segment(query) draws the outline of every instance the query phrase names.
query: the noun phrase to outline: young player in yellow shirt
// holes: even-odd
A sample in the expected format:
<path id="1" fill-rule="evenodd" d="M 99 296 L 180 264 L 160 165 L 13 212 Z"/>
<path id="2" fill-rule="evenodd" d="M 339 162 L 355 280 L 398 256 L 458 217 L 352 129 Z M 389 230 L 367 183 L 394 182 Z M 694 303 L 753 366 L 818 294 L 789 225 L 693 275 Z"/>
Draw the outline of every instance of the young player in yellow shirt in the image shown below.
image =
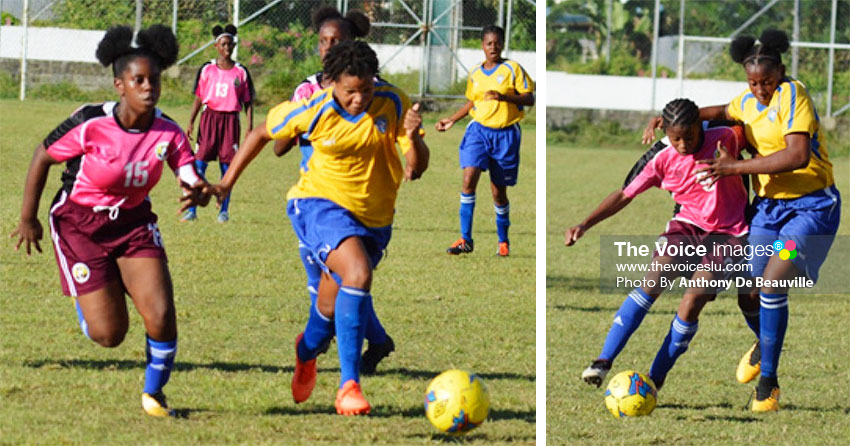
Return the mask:
<path id="1" fill-rule="evenodd" d="M 497 26 L 488 26 L 482 30 L 482 49 L 485 54 L 485 61 L 475 67 L 469 75 L 466 92 L 469 101 L 452 116 L 438 121 L 435 128 L 439 131 L 446 131 L 456 122 L 468 114 L 472 117 L 460 145 L 460 164 L 463 171 L 463 181 L 460 199 L 460 215 L 461 237 L 446 250 L 451 255 L 473 252 L 472 225 L 476 197 L 475 192 L 481 172 L 489 170 L 496 217 L 498 240 L 497 256 L 509 256 L 508 229 L 510 225 L 509 213 L 510 209 L 506 188 L 517 183 L 521 134 L 519 122 L 524 116 L 523 106 L 534 106 L 534 83 L 520 65 L 514 61 L 501 58 L 501 54 L 504 47 L 504 30 Z"/>

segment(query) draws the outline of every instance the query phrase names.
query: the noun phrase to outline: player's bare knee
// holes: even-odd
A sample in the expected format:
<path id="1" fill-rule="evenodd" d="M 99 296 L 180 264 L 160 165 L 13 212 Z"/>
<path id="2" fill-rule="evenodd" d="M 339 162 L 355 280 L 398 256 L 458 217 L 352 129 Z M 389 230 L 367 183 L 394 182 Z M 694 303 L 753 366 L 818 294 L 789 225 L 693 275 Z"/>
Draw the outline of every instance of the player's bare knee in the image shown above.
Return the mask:
<path id="1" fill-rule="evenodd" d="M 372 278 L 372 271 L 369 265 L 359 265 L 350 267 L 343 279 L 343 285 L 369 290 Z"/>
<path id="2" fill-rule="evenodd" d="M 128 329 L 127 325 L 122 326 L 116 326 L 105 328 L 100 328 L 100 329 L 90 326 L 88 332 L 89 337 L 95 342 L 103 347 L 112 348 L 119 346 L 123 341 L 126 335 Z"/>

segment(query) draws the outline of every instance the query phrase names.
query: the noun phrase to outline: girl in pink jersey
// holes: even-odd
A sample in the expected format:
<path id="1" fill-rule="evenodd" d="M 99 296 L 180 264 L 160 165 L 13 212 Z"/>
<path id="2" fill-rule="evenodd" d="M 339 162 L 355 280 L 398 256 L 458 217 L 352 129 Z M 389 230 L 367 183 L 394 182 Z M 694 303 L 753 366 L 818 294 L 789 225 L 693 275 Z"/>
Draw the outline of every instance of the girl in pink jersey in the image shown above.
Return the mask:
<path id="1" fill-rule="evenodd" d="M 128 27 L 114 27 L 109 29 L 97 49 L 97 58 L 105 66 L 112 65 L 115 87 L 120 95 L 119 101 L 83 106 L 53 131 L 35 151 L 26 179 L 20 223 L 10 236 L 17 236 L 16 250 L 23 243 L 29 256 L 32 246 L 39 251 L 43 230 L 37 218 L 38 207 L 50 166 L 63 162 L 67 165 L 62 177 L 63 185 L 53 202 L 49 216 L 50 230 L 64 294 L 74 297 L 81 330 L 92 340 L 106 347 L 115 347 L 123 341 L 128 329 L 128 316 L 124 294 L 129 294 L 145 323 L 147 363 L 142 401 L 146 414 L 163 417 L 174 414 L 168 408 L 162 389 L 169 379 L 177 346 L 177 329 L 172 285 L 162 241 L 148 194 L 160 178 L 165 164 L 178 175 L 184 189 L 184 206 L 209 203 L 202 190 L 209 185 L 194 170 L 192 153 L 182 129 L 155 107 L 161 91 L 160 73 L 177 59 L 177 40 L 167 26 L 155 25 L 136 34 Z"/>
<path id="2" fill-rule="evenodd" d="M 339 43 L 367 36 L 370 29 L 369 19 L 362 11 L 351 10 L 344 16 L 334 7 L 329 6 L 318 9 L 313 16 L 314 27 L 319 37 L 318 52 L 323 60 L 328 51 Z M 307 287 L 311 300 L 311 316 L 332 319 L 334 315 L 334 302 L 339 290 L 337 281 L 323 275 L 319 264 L 312 259 L 309 250 L 303 242 L 299 240 L 299 252 L 307 277 Z M 388 335 L 374 311 L 372 310 L 366 332 L 368 347 L 362 356 L 361 373 L 368 375 L 375 373 L 378 363 L 395 350 L 394 340 Z M 331 81 L 320 71 L 309 77 L 295 88 L 291 101 L 298 101 L 311 98 L 315 93 L 331 86 Z M 307 138 L 298 138 L 297 142 L 302 151 L 301 169 L 305 170 L 314 149 Z M 274 151 L 277 156 L 282 156 L 290 150 L 297 140 L 286 141 L 277 140 L 274 146 Z M 319 352 L 324 352 L 328 345 L 318 345 L 309 347 L 314 348 Z"/>
<path id="3" fill-rule="evenodd" d="M 713 127 L 699 120 L 699 109 L 691 100 L 677 99 L 667 104 L 663 112 L 664 127 L 667 137 L 653 146 L 631 170 L 623 187 L 610 194 L 581 224 L 569 228 L 565 234 L 565 244 L 570 247 L 591 227 L 617 213 L 631 202 L 634 197 L 653 186 L 669 191 L 677 204 L 676 213 L 661 236 L 671 245 L 705 246 L 707 254 L 703 256 L 673 256 L 656 253 L 652 262 L 658 266 L 688 263 L 700 267 L 684 271 L 666 271 L 661 266 L 647 273 L 642 283 L 656 286 L 643 285 L 631 291 L 618 311 L 599 357 L 583 372 L 582 377 L 586 382 L 600 386 L 615 359 L 663 289 L 661 278 L 672 280 L 681 275 L 697 280 L 723 279 L 725 264 L 741 262 L 741 257 L 730 255 L 747 242 L 743 239 L 748 230 L 745 215 L 747 192 L 740 176 L 728 177 L 712 185 L 694 175 L 698 167 L 697 160 L 714 158 L 718 150 L 725 149 L 736 158 L 746 145 L 741 127 Z M 659 390 L 663 385 L 667 374 L 697 331 L 699 314 L 706 303 L 714 299 L 719 289 L 692 286 L 686 290 L 668 333 L 652 364 L 649 375 Z M 727 245 L 729 255 L 718 255 L 715 246 Z"/>
<path id="4" fill-rule="evenodd" d="M 204 175 L 209 162 L 218 158 L 222 177 L 225 173 L 239 145 L 240 124 L 239 113 L 244 106 L 247 116 L 248 124 L 246 135 L 253 127 L 253 101 L 256 95 L 248 69 L 231 59 L 236 43 L 237 28 L 231 24 L 223 28 L 217 25 L 212 30 L 219 57 L 206 63 L 199 69 L 195 82 L 194 93 L 196 97 L 191 113 L 187 133 L 191 137 L 196 117 L 203 104 L 200 126 L 198 131 L 195 158 L 196 169 Z M 221 223 L 229 221 L 229 196 L 221 205 L 217 220 Z M 197 218 L 196 209 L 192 206 L 183 214 L 182 221 L 191 221 Z"/>

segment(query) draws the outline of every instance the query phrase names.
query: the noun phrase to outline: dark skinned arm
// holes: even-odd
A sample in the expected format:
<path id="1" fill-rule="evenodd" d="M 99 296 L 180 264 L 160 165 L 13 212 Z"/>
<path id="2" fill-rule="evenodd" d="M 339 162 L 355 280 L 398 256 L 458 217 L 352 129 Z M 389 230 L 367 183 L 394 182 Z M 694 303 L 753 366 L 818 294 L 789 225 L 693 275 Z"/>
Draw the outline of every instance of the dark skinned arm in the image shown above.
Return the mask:
<path id="1" fill-rule="evenodd" d="M 627 206 L 633 200 L 623 193 L 622 189 L 617 189 L 604 199 L 592 213 L 583 221 L 577 225 L 567 229 L 565 233 L 565 246 L 572 246 L 589 229 L 600 222 L 614 215 Z"/>

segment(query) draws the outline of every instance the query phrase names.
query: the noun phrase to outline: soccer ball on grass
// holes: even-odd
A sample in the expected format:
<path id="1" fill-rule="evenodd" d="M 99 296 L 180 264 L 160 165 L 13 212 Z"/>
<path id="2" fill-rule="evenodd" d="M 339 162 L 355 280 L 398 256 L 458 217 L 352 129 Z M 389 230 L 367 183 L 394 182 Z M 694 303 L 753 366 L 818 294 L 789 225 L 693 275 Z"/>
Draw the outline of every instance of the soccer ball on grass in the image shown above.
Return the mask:
<path id="1" fill-rule="evenodd" d="M 440 431 L 452 434 L 463 434 L 475 428 L 485 421 L 489 411 L 490 397 L 486 386 L 478 376 L 459 370 L 447 370 L 436 377 L 430 382 L 425 395 L 425 413 L 430 422 Z"/>
<path id="2" fill-rule="evenodd" d="M 653 382 L 643 374 L 635 371 L 625 371 L 617 374 L 610 380 L 604 395 L 606 407 L 616 417 L 628 417 L 643 416 L 651 414 L 656 405 L 657 391 Z"/>

